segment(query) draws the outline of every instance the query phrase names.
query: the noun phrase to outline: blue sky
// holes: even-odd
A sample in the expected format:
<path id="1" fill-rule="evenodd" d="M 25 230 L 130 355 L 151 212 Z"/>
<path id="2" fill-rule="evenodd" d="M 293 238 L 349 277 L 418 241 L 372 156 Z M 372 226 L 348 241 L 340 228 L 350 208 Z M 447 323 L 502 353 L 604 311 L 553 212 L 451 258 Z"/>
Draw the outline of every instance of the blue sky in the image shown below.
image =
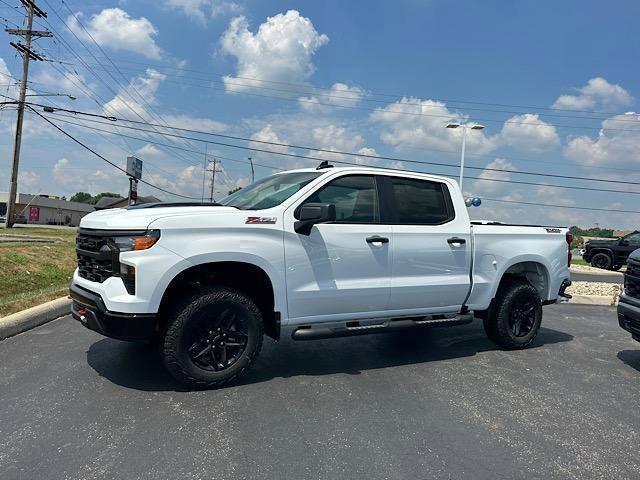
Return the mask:
<path id="1" fill-rule="evenodd" d="M 457 168 L 312 152 L 285 145 L 294 145 L 457 165 L 461 132 L 443 128 L 448 120 L 478 122 L 487 128 L 468 133 L 468 176 L 486 180 L 467 179 L 464 192 L 486 199 L 481 207 L 469 210 L 474 217 L 507 221 L 612 226 L 618 228 L 639 228 L 640 215 L 615 210 L 640 210 L 638 195 L 515 184 L 511 180 L 639 192 L 638 185 L 618 182 L 640 182 L 640 122 L 638 113 L 640 44 L 633 21 L 640 17 L 640 3 L 633 1 L 602 2 L 436 1 L 232 1 L 210 0 L 110 1 L 90 2 L 42 0 L 38 4 L 50 14 L 35 27 L 55 30 L 54 40 L 40 39 L 34 47 L 54 62 L 31 62 L 29 93 L 51 92 L 72 94 L 78 99 L 42 98 L 43 103 L 97 113 L 285 144 L 279 147 L 238 141 L 232 143 L 306 156 L 457 175 Z M 173 192 L 197 197 L 201 196 L 205 144 L 58 116 L 47 117 L 114 162 L 123 164 L 127 154 L 135 154 L 145 161 L 144 179 Z M 124 176 L 30 114 L 26 121 L 19 184 L 20 192 L 70 195 L 79 190 L 125 192 L 128 185 Z M 316 165 L 316 161 L 207 144 L 207 152 L 223 159 L 216 180 L 216 198 L 251 179 L 247 155 L 262 165 L 284 168 Z M 20 65 L 6 35 L 0 46 L 0 93 L 15 97 Z M 15 112 L 7 109 L 0 114 L 0 185 L 7 185 Z M 22 20 L 18 1 L 0 2 L 0 16 L 10 27 Z M 526 175 L 522 171 L 609 180 L 609 183 Z M 607 211 L 588 211 L 520 204 L 516 202 L 602 208 Z M 173 198 L 143 185 L 139 193 Z M 68 121 L 107 130 L 98 133 Z M 258 166 L 257 177 L 274 171 Z M 142 138 L 122 138 L 118 133 Z"/>

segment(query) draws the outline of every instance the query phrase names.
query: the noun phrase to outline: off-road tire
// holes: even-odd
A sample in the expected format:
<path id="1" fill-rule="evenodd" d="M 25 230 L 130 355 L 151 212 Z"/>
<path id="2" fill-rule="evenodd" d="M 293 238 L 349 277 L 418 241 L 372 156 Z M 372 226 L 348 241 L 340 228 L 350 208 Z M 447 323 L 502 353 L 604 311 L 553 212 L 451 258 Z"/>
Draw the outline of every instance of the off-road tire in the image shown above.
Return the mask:
<path id="1" fill-rule="evenodd" d="M 168 313 L 168 320 L 162 336 L 160 348 L 163 363 L 172 376 L 184 385 L 195 388 L 215 388 L 234 381 L 251 365 L 261 350 L 264 330 L 262 314 L 251 298 L 236 290 L 226 287 L 214 286 L 203 288 L 178 302 Z M 233 307 L 247 324 L 246 346 L 235 362 L 226 369 L 215 371 L 206 370 L 192 361 L 188 349 L 189 334 L 197 327 L 202 328 L 194 323 L 204 321 L 208 311 L 223 308 L 223 306 Z"/>
<path id="2" fill-rule="evenodd" d="M 487 316 L 483 323 L 486 334 L 491 341 L 506 349 L 524 349 L 535 339 L 539 330 L 542 318 L 542 305 L 540 297 L 536 289 L 525 280 L 513 279 L 502 285 L 492 303 Z M 514 332 L 514 325 L 516 312 L 524 302 L 527 306 L 527 311 L 531 307 L 530 320 L 530 329 L 526 334 L 518 335 Z"/>
<path id="3" fill-rule="evenodd" d="M 610 255 L 606 253 L 597 253 L 592 257 L 591 262 L 591 267 L 607 270 L 611 269 L 612 265 L 613 265 L 613 261 Z"/>

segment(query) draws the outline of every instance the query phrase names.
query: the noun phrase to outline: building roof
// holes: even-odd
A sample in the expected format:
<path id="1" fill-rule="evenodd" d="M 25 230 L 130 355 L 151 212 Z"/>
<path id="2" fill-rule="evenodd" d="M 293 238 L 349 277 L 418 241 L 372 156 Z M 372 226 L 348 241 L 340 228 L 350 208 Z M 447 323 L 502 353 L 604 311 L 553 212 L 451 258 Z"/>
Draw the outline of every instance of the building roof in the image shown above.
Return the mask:
<path id="1" fill-rule="evenodd" d="M 44 197 L 38 195 L 18 193 L 17 198 L 17 204 L 25 206 L 27 205 L 37 207 L 41 207 L 58 208 L 62 210 L 81 212 L 89 213 L 95 210 L 93 205 L 77 202 L 72 202 L 60 199 Z M 9 196 L 7 192 L 0 192 L 0 203 L 6 203 Z"/>
<path id="2" fill-rule="evenodd" d="M 100 210 L 112 208 L 117 208 L 127 206 L 128 199 L 124 197 L 102 197 L 95 205 L 95 210 Z M 162 201 L 154 196 L 138 196 L 137 202 L 138 204 L 151 203 L 157 203 Z"/>

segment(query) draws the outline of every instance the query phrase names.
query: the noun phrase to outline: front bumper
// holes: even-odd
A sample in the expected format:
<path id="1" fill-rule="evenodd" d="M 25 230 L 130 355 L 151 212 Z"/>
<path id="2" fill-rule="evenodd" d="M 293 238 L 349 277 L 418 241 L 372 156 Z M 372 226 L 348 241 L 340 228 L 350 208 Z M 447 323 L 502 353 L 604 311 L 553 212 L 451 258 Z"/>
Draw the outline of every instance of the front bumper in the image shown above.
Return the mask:
<path id="1" fill-rule="evenodd" d="M 635 340 L 640 341 L 640 300 L 629 300 L 624 294 L 621 295 L 617 310 L 619 324 L 621 328 L 631 333 Z"/>
<path id="2" fill-rule="evenodd" d="M 106 309 L 102 296 L 73 283 L 70 286 L 70 295 L 72 299 L 72 316 L 87 328 L 105 336 L 121 340 L 138 341 L 153 339 L 158 333 L 158 321 L 157 314 L 142 314 L 113 312 Z"/>

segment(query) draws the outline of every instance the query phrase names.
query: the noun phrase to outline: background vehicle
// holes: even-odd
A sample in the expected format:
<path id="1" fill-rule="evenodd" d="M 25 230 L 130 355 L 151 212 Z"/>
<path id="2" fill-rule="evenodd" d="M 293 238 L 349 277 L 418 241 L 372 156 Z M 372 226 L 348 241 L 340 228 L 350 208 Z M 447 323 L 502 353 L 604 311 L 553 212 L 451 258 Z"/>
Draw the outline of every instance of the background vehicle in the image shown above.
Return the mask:
<path id="1" fill-rule="evenodd" d="M 619 239 L 603 240 L 590 240 L 585 243 L 585 251 L 583 255 L 583 259 L 594 267 L 611 270 L 619 270 L 626 262 L 629 254 L 640 247 L 640 231 L 636 231 Z"/>
<path id="2" fill-rule="evenodd" d="M 445 326 L 471 322 L 474 315 L 482 318 L 489 338 L 506 349 L 525 348 L 535 338 L 542 319 L 542 305 L 558 301 L 568 284 L 571 235 L 566 228 L 470 222 L 459 186 L 449 178 L 372 168 L 319 168 L 285 172 L 261 180 L 224 199 L 223 205 L 153 204 L 91 213 L 82 219 L 77 240 L 78 265 L 71 287 L 74 317 L 90 328 L 111 337 L 130 340 L 159 340 L 165 365 L 177 379 L 194 386 L 215 386 L 237 377 L 253 360 L 260 350 L 263 332 L 278 340 L 282 328 L 290 329 L 295 340 L 307 340 L 429 326 Z"/>
<path id="3" fill-rule="evenodd" d="M 624 329 L 630 332 L 635 340 L 640 341 L 640 249 L 633 252 L 628 258 L 627 269 L 624 276 L 624 289 L 620 297 L 618 307 L 618 317 L 620 326 Z"/>

